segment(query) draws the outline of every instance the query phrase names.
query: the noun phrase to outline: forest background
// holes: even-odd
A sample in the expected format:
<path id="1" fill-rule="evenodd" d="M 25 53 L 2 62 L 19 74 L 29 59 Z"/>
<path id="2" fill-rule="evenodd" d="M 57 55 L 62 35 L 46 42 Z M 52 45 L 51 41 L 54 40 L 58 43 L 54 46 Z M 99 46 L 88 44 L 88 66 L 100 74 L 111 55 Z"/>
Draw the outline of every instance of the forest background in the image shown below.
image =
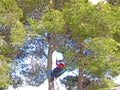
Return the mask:
<path id="1" fill-rule="evenodd" d="M 109 77 L 109 79 L 105 77 L 106 73 L 111 76 L 115 76 L 120 74 L 120 26 L 120 0 L 108 0 L 107 3 L 101 2 L 95 5 L 91 3 L 86 0 L 36 0 L 24 0 L 26 1 L 20 0 L 1 0 L 0 3 L 0 88 L 3 89 L 10 85 L 17 86 L 22 85 L 23 81 L 20 76 L 16 76 L 17 65 L 21 65 L 19 66 L 26 69 L 22 69 L 20 73 L 27 78 L 27 82 L 28 84 L 37 86 L 41 84 L 48 76 L 47 72 L 52 69 L 52 55 L 55 50 L 61 52 L 64 56 L 64 60 L 66 64 L 66 68 L 70 70 L 73 69 L 79 69 L 79 74 L 77 78 L 76 85 L 78 90 L 83 90 L 81 89 L 86 88 L 89 90 L 93 88 L 104 90 L 115 86 L 114 85 Z M 86 79 L 84 77 L 85 74 L 94 76 L 100 79 L 101 81 L 100 85 L 91 83 L 91 82 L 87 85 L 84 86 L 84 82 L 86 82 Z M 34 57 L 34 60 L 31 59 L 32 63 L 28 65 L 23 63 L 27 57 Z M 50 81 L 48 82 L 49 90 L 54 90 L 54 82 Z M 45 64 L 42 63 L 45 62 Z M 23 64 L 18 64 L 21 63 Z"/>

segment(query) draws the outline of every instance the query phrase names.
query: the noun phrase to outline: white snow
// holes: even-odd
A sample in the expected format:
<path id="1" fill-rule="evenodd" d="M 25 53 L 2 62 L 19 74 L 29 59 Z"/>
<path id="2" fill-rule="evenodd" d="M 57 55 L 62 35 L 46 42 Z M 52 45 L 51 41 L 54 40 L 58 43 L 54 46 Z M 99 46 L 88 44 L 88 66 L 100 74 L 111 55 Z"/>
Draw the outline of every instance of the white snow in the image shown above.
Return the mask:
<path id="1" fill-rule="evenodd" d="M 94 4 L 96 4 L 102 1 L 106 2 L 106 0 L 90 0 L 88 1 Z"/>
<path id="2" fill-rule="evenodd" d="M 64 73 L 58 78 L 54 80 L 54 84 L 55 88 L 54 90 L 67 90 L 64 84 L 61 84 L 60 79 L 62 79 L 66 76 L 71 75 L 69 76 L 73 75 L 71 76 L 76 76 L 78 73 L 77 68 L 75 71 L 71 72 L 67 71 Z M 44 83 L 37 87 L 33 86 L 26 85 L 22 87 L 19 87 L 15 89 L 11 86 L 6 90 L 48 90 L 48 80 L 45 80 Z"/>
<path id="3" fill-rule="evenodd" d="M 7 89 L 10 90 L 48 90 L 48 81 L 47 79 L 44 83 L 37 87 L 33 86 L 29 86 L 27 85 L 23 87 L 19 87 L 15 89 L 11 86 Z"/>
<path id="4" fill-rule="evenodd" d="M 119 84 L 120 86 L 120 75 L 113 78 L 115 84 Z"/>
<path id="5" fill-rule="evenodd" d="M 76 68 L 76 70 L 71 72 L 67 71 L 60 76 L 60 77 L 54 80 L 54 84 L 55 88 L 54 90 L 67 90 L 65 86 L 65 85 L 60 83 L 60 79 L 62 79 L 68 75 L 70 76 L 73 75 L 71 76 L 76 76 L 78 74 L 78 70 Z M 6 90 L 48 90 L 48 80 L 45 80 L 44 83 L 37 87 L 33 86 L 30 86 L 26 85 L 22 87 L 19 87 L 15 89 L 11 86 Z M 117 84 L 120 84 L 120 74 L 119 76 L 114 78 L 114 82 Z"/>

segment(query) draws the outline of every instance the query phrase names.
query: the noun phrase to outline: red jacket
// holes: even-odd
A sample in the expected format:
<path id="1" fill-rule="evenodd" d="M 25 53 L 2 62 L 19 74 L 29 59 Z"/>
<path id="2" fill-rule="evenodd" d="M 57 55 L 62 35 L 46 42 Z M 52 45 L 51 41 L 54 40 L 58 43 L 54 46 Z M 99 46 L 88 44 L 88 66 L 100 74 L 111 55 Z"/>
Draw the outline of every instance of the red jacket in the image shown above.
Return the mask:
<path id="1" fill-rule="evenodd" d="M 56 63 L 57 67 L 62 68 L 64 68 L 65 65 L 62 63 L 58 63 L 56 60 Z"/>

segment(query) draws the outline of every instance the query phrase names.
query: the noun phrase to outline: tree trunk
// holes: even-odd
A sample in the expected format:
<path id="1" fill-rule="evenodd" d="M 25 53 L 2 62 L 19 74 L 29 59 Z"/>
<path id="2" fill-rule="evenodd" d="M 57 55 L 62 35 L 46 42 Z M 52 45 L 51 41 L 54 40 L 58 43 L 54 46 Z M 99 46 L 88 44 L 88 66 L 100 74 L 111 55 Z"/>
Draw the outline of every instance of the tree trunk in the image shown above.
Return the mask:
<path id="1" fill-rule="evenodd" d="M 50 34 L 49 46 L 48 51 L 48 61 L 47 65 L 48 73 L 51 69 L 52 71 L 52 54 L 54 50 L 53 45 L 54 40 L 53 35 L 54 34 Z M 48 90 L 54 90 L 54 82 L 52 81 L 50 81 L 50 77 L 48 77 L 48 82 L 49 80 L 48 85 Z"/>
<path id="2" fill-rule="evenodd" d="M 84 67 L 84 62 L 83 64 L 84 60 L 84 53 L 83 53 L 85 50 L 85 46 L 84 41 L 80 43 L 80 59 L 81 61 L 80 62 L 82 63 L 79 68 L 79 72 L 78 81 L 78 90 L 83 90 L 83 81 Z"/>
<path id="3" fill-rule="evenodd" d="M 52 0 L 52 6 L 53 8 L 58 10 L 62 10 L 63 6 L 64 6 L 65 0 Z"/>
<path id="4" fill-rule="evenodd" d="M 48 55 L 48 64 L 47 69 L 48 67 L 48 73 L 51 69 L 52 71 L 52 56 L 53 50 L 52 52 L 51 48 L 49 48 Z M 54 90 L 54 82 L 52 81 L 50 81 L 50 77 L 48 77 L 49 84 L 48 82 L 49 86 L 48 84 L 49 88 L 48 90 Z"/>
<path id="5" fill-rule="evenodd" d="M 6 27 L 5 32 L 2 32 L 3 37 L 4 35 L 4 40 L 6 41 L 7 45 L 10 45 L 10 36 L 11 30 Z"/>
<path id="6" fill-rule="evenodd" d="M 79 69 L 79 70 L 78 83 L 78 90 L 83 90 L 83 79 L 84 69 L 81 65 Z"/>
<path id="7" fill-rule="evenodd" d="M 61 0 L 60 5 L 61 3 L 60 8 L 61 11 L 64 5 L 65 1 L 65 0 Z"/>
<path id="8" fill-rule="evenodd" d="M 50 34 L 49 46 L 48 51 L 48 62 L 47 67 L 48 71 L 52 70 L 52 55 L 53 51 L 58 47 L 56 45 L 52 45 L 54 44 L 54 34 Z M 63 6 L 64 2 L 64 0 L 52 0 L 52 6 L 54 9 L 58 9 L 59 11 L 59 5 L 61 5 L 61 8 Z M 54 90 L 54 82 L 52 81 L 50 81 L 50 76 L 48 79 L 49 83 L 48 81 L 48 90 Z M 58 45 L 60 43 L 56 44 Z"/>

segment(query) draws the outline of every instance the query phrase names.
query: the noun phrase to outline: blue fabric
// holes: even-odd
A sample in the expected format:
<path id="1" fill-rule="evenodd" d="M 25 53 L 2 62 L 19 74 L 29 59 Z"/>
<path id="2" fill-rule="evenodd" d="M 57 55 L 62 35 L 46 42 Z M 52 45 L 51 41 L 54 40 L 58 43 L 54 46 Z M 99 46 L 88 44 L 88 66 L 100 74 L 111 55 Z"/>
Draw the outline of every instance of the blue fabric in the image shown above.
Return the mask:
<path id="1" fill-rule="evenodd" d="M 58 73 L 57 72 L 57 77 L 58 77 L 66 71 L 64 69 L 62 70 Z"/>
<path id="2" fill-rule="evenodd" d="M 57 66 L 54 70 L 50 70 L 48 73 L 48 75 L 52 78 L 49 80 L 53 81 L 54 79 L 54 77 L 58 77 L 64 73 L 66 69 L 62 69 L 58 67 Z"/>
<path id="3" fill-rule="evenodd" d="M 49 77 L 50 76 L 58 77 L 65 72 L 65 69 L 62 69 L 58 67 L 57 66 L 54 70 L 50 70 L 48 73 Z"/>
<path id="4" fill-rule="evenodd" d="M 49 76 L 52 76 L 53 72 L 53 70 L 50 70 L 48 73 Z"/>

